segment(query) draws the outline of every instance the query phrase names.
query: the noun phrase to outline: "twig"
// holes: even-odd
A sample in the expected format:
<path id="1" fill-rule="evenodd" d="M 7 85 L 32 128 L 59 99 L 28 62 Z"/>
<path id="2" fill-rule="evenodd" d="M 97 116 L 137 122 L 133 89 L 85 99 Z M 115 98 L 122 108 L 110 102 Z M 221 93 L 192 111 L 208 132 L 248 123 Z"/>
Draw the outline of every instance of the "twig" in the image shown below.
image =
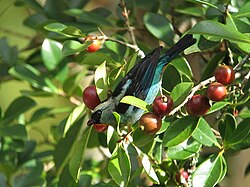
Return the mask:
<path id="1" fill-rule="evenodd" d="M 250 57 L 250 54 L 246 55 L 233 69 L 235 70 L 239 70 L 247 61 Z"/>
<path id="2" fill-rule="evenodd" d="M 20 33 L 18 33 L 18 32 L 3 28 L 0 28 L 0 31 L 5 33 L 10 34 L 14 36 L 29 40 L 33 39 L 31 38 L 33 37 Z"/>
<path id="3" fill-rule="evenodd" d="M 138 51 L 138 55 L 142 58 L 145 56 L 144 52 L 141 50 L 140 49 L 137 45 L 130 44 L 114 38 L 109 37 L 106 35 L 99 29 L 99 31 L 101 34 L 102 35 L 88 36 L 85 38 L 79 38 L 80 43 L 81 42 L 85 42 L 87 40 L 97 40 L 110 41 L 118 43 L 122 45 L 124 45 L 135 50 L 136 51 Z"/>
<path id="4" fill-rule="evenodd" d="M 129 15 L 129 11 L 127 9 L 126 4 L 124 0 L 121 0 L 120 3 L 121 4 L 119 4 L 122 9 L 122 15 L 123 15 L 125 19 L 125 23 L 129 33 L 132 43 L 132 44 L 137 46 L 134 33 L 133 31 L 135 30 L 131 27 L 128 15 Z"/>
<path id="5" fill-rule="evenodd" d="M 215 76 L 211 77 L 201 82 L 199 82 L 201 83 L 192 88 L 190 93 L 186 99 L 178 106 L 172 110 L 169 114 L 169 115 L 173 115 L 174 114 L 182 108 L 180 107 L 183 107 L 188 101 L 188 100 L 192 98 L 192 97 L 195 93 L 197 91 L 201 88 L 210 83 L 215 81 L 215 77 L 213 77 Z"/>

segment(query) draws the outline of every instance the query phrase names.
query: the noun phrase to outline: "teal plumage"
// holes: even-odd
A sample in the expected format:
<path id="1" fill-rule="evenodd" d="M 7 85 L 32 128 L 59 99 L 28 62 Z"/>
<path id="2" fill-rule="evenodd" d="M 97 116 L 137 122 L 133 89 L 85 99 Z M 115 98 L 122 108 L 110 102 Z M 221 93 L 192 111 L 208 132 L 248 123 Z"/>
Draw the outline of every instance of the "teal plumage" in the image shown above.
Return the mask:
<path id="1" fill-rule="evenodd" d="M 114 126 L 116 125 L 116 121 L 113 112 L 117 112 L 121 117 L 121 124 L 125 125 L 129 125 L 133 124 L 140 119 L 144 111 L 134 106 L 119 102 L 125 96 L 129 95 L 134 96 L 150 104 L 151 104 L 157 95 L 161 87 L 162 74 L 165 66 L 174 58 L 181 52 L 187 48 L 195 43 L 196 41 L 191 34 L 187 34 L 182 38 L 162 56 L 161 55 L 162 46 L 157 48 L 147 55 L 138 63 L 132 68 L 116 87 L 110 98 L 105 101 L 97 106 L 94 110 L 88 123 L 88 125 L 97 124 L 108 124 Z"/>

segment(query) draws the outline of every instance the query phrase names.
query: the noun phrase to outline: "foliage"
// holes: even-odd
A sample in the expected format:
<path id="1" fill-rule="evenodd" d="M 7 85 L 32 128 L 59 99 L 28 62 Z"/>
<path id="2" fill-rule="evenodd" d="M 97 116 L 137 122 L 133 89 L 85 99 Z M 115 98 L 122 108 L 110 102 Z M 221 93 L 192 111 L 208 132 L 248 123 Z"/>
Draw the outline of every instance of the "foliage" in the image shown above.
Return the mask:
<path id="1" fill-rule="evenodd" d="M 36 31 L 33 41 L 25 50 L 30 53 L 26 58 L 22 58 L 22 52 L 14 46 L 10 46 L 6 38 L 0 38 L 0 80 L 17 79 L 30 83 L 32 90 L 21 90 L 22 95 L 14 100 L 5 111 L 0 110 L 0 186 L 108 186 L 208 186 L 215 186 L 225 177 L 227 170 L 226 155 L 249 148 L 250 144 L 249 74 L 250 32 L 250 1 L 220 0 L 203 1 L 199 0 L 185 0 L 174 3 L 168 0 L 156 1 L 127 0 L 125 5 L 123 1 L 112 10 L 102 6 L 91 10 L 85 9 L 91 0 L 46 0 L 44 4 L 34 0 L 16 0 L 15 6 L 32 10 L 32 14 L 23 21 L 26 26 Z M 185 57 L 179 56 L 168 65 L 163 76 L 162 90 L 173 98 L 175 109 L 163 119 L 162 127 L 156 135 L 146 135 L 134 124 L 131 132 L 121 126 L 108 128 L 107 132 L 97 133 L 93 128 L 86 125 L 90 112 L 82 103 L 81 98 L 82 91 L 87 85 L 86 81 L 90 79 L 89 84 L 95 84 L 101 101 L 105 100 L 128 70 L 144 55 L 160 44 L 167 48 L 173 45 L 186 32 L 192 33 L 197 40 L 196 44 L 185 51 L 186 55 L 193 53 L 206 64 L 201 70 L 201 80 L 195 80 L 189 64 Z M 237 72 L 236 82 L 227 87 L 229 94 L 225 100 L 218 102 L 211 102 L 212 106 L 206 116 L 189 116 L 185 109 L 185 102 L 196 93 L 204 94 L 207 86 L 213 80 L 213 72 L 218 65 L 223 63 L 234 67 Z M 59 112 L 56 106 L 39 107 L 35 100 L 39 97 L 56 97 L 63 97 L 75 105 L 70 112 L 66 112 L 64 120 L 55 125 L 45 137 L 45 142 L 53 148 L 37 152 L 38 142 L 29 138 L 31 129 L 36 128 L 38 121 L 55 116 Z M 124 97 L 122 101 L 150 111 L 151 107 L 144 102 L 132 97 Z M 84 154 L 92 148 L 98 148 L 99 154 L 103 156 L 103 160 L 98 161 L 93 158 L 87 159 Z M 96 38 L 102 42 L 102 48 L 96 52 L 90 53 L 85 50 Z M 177 181 L 176 176 L 182 168 L 190 173 L 188 180 Z M 212 150 L 205 154 L 201 152 L 205 149 Z M 32 111 L 32 116 L 26 117 L 28 111 Z M 200 63 L 192 60 L 191 64 Z M 115 114 L 118 122 L 119 115 Z M 37 110 L 31 110 L 36 106 Z"/>

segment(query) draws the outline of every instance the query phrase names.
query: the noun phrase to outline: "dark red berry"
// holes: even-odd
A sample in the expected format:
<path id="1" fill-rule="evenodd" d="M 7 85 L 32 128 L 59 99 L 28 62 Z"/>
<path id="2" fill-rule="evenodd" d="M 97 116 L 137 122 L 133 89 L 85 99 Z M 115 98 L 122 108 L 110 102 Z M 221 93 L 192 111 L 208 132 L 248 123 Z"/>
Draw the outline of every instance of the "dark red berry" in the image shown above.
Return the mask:
<path id="1" fill-rule="evenodd" d="M 235 72 L 231 66 L 223 65 L 222 65 L 220 66 L 216 69 L 214 73 L 215 77 L 216 81 L 224 85 L 232 84 L 235 79 Z"/>
<path id="2" fill-rule="evenodd" d="M 227 91 L 226 87 L 222 84 L 217 82 L 214 82 L 210 84 L 209 85 L 206 92 L 207 94 L 207 96 L 210 100 L 215 101 L 221 101 L 225 99 L 227 95 Z"/>
<path id="3" fill-rule="evenodd" d="M 97 132 L 103 132 L 107 130 L 108 129 L 108 125 L 106 124 L 94 124 L 93 126 Z"/>
<path id="4" fill-rule="evenodd" d="M 99 105 L 101 101 L 100 100 L 97 93 L 96 88 L 96 86 L 94 85 L 90 85 L 92 86 L 89 86 L 86 88 L 85 89 L 83 92 L 82 97 L 83 101 L 88 108 L 92 110 L 98 105 Z"/>
<path id="5" fill-rule="evenodd" d="M 141 127 L 146 134 L 150 134 L 151 135 L 156 133 L 160 129 L 162 125 L 162 121 L 160 117 L 153 113 L 144 113 L 146 114 L 142 115 L 139 121 L 139 123 Z"/>
<path id="6" fill-rule="evenodd" d="M 170 113 L 173 108 L 173 101 L 171 97 L 170 96 L 160 95 L 162 96 L 157 96 L 154 101 L 152 105 L 153 111 L 156 114 L 160 116 L 164 116 Z"/>
<path id="7" fill-rule="evenodd" d="M 186 104 L 186 108 L 189 114 L 192 115 L 197 116 L 201 116 L 207 113 L 207 112 L 210 108 L 209 99 L 206 97 L 199 94 L 196 95 L 194 95 L 191 99 L 190 98 Z"/>

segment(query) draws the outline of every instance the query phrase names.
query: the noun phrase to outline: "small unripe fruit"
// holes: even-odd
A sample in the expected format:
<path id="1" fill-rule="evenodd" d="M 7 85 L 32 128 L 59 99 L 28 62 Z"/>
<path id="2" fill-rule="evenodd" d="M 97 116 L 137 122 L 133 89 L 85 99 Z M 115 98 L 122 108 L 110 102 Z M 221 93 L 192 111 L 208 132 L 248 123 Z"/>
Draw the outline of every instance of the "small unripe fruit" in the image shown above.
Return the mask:
<path id="1" fill-rule="evenodd" d="M 99 105 L 101 101 L 100 100 L 97 93 L 96 88 L 96 86 L 94 85 L 90 85 L 92 86 L 89 86 L 86 88 L 85 89 L 83 92 L 82 97 L 83 101 L 88 108 L 92 110 L 98 105 Z"/>
<path id="2" fill-rule="evenodd" d="M 155 134 L 160 129 L 162 125 L 162 121 L 160 117 L 153 113 L 144 113 L 146 114 L 142 115 L 139 121 L 140 126 L 145 133 L 151 135 Z"/>
<path id="3" fill-rule="evenodd" d="M 192 115 L 197 116 L 201 116 L 207 113 L 207 112 L 210 108 L 209 99 L 206 97 L 199 94 L 196 95 L 194 95 L 191 99 L 190 98 L 186 104 L 186 108 L 189 114 Z"/>
<path id="4" fill-rule="evenodd" d="M 160 95 L 162 96 L 157 96 L 154 101 L 152 105 L 153 111 L 153 112 L 159 116 L 164 116 L 168 114 L 169 114 L 173 107 L 173 101 L 171 97 L 170 96 Z"/>
<path id="5" fill-rule="evenodd" d="M 99 49 L 101 45 L 100 41 L 98 40 L 94 40 L 92 44 L 89 46 L 88 45 L 87 51 L 90 52 L 96 52 L 98 49 L 99 51 Z"/>
<path id="6" fill-rule="evenodd" d="M 225 99 L 227 95 L 227 91 L 225 86 L 223 84 L 216 82 L 214 82 L 210 84 L 209 85 L 206 92 L 207 92 L 207 96 L 210 100 L 215 101 L 221 101 Z"/>
<path id="7" fill-rule="evenodd" d="M 94 124 L 93 126 L 97 132 L 103 132 L 107 130 L 108 129 L 108 125 L 106 124 Z"/>
<path id="8" fill-rule="evenodd" d="M 176 173 L 175 178 L 176 176 L 176 181 L 180 183 L 181 182 L 182 182 L 181 178 L 186 179 L 184 181 L 186 182 L 187 181 L 189 176 L 188 172 L 184 170 L 180 170 L 180 173 Z"/>
<path id="9" fill-rule="evenodd" d="M 223 65 L 220 66 L 216 69 L 214 73 L 215 77 L 215 78 L 217 81 L 218 82 L 224 84 L 222 85 L 227 85 L 233 83 L 233 82 L 235 79 L 235 72 L 231 66 Z"/>

